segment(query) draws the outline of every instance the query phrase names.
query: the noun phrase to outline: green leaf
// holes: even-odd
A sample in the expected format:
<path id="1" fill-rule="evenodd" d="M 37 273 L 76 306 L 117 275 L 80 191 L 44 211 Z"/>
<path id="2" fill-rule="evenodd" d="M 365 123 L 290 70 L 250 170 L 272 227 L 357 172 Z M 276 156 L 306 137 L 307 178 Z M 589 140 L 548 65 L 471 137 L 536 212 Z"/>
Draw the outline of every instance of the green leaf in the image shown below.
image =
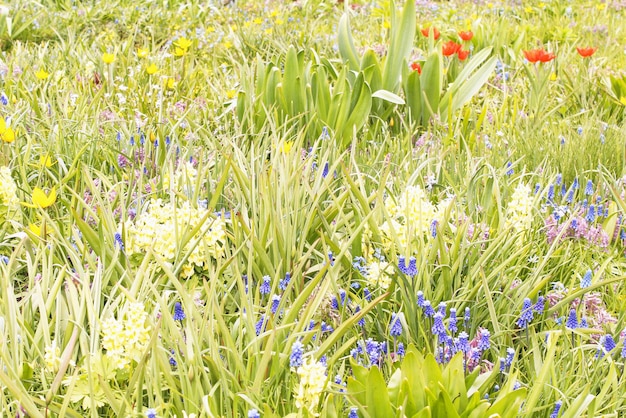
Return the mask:
<path id="1" fill-rule="evenodd" d="M 423 69 L 420 82 L 422 91 L 421 103 L 422 115 L 422 125 L 426 125 L 429 121 L 438 111 L 442 85 L 442 79 L 441 58 L 439 52 L 433 52 L 425 63 Z"/>
<path id="2" fill-rule="evenodd" d="M 373 98 L 379 98 L 394 104 L 403 105 L 405 104 L 405 101 L 399 96 L 387 90 L 382 89 L 374 92 L 371 96 Z"/>
<path id="3" fill-rule="evenodd" d="M 394 412 L 389 400 L 389 396 L 387 390 L 384 379 L 380 370 L 378 367 L 372 367 L 369 373 L 367 385 L 366 399 L 367 403 L 368 411 L 372 418 L 386 418 L 394 416 Z"/>
<path id="4" fill-rule="evenodd" d="M 350 27 L 349 18 L 348 14 L 343 14 L 340 20 L 338 30 L 338 41 L 339 51 L 343 61 L 348 63 L 350 70 L 357 71 L 359 68 L 359 62 L 358 53 L 354 45 Z"/>
<path id="5" fill-rule="evenodd" d="M 395 15 L 395 2 L 390 0 L 391 16 L 391 40 L 383 71 L 383 89 L 393 92 L 397 91 L 400 81 L 403 66 L 408 58 L 413 46 L 415 36 L 416 24 L 416 18 L 415 3 L 412 1 L 406 1 L 403 10 L 398 20 Z"/>
<path id="6" fill-rule="evenodd" d="M 416 71 L 414 71 L 409 74 L 405 87 L 405 94 L 407 105 L 408 105 L 412 122 L 416 123 L 420 123 L 422 111 L 422 94 L 420 82 L 420 74 Z"/>

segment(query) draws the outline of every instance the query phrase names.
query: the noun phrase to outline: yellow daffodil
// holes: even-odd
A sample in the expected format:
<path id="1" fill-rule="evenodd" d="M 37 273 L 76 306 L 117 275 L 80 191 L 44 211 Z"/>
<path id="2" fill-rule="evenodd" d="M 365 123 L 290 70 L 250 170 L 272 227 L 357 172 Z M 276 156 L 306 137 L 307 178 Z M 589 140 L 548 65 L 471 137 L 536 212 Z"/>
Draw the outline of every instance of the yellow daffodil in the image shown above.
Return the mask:
<path id="1" fill-rule="evenodd" d="M 54 186 L 47 195 L 41 188 L 35 187 L 33 190 L 31 198 L 33 203 L 35 207 L 46 208 L 54 204 L 56 200 L 56 191 Z"/>
<path id="2" fill-rule="evenodd" d="M 115 55 L 110 53 L 105 53 L 102 55 L 102 59 L 104 63 L 108 65 L 113 63 L 115 60 Z"/>
<path id="3" fill-rule="evenodd" d="M 158 70 L 157 66 L 153 63 L 146 67 L 146 72 L 150 75 L 151 75 L 155 74 Z"/>
<path id="4" fill-rule="evenodd" d="M 49 235 L 51 231 L 47 228 L 45 228 L 43 223 L 39 225 L 32 223 L 30 224 L 29 224 L 28 228 L 34 235 L 38 237 L 42 237 L 42 235 Z"/>
<path id="5" fill-rule="evenodd" d="M 174 45 L 182 49 L 187 50 L 191 47 L 192 43 L 192 41 L 184 37 L 180 37 L 174 44 Z"/>
<path id="6" fill-rule="evenodd" d="M 137 52 L 137 56 L 140 58 L 144 58 L 147 57 L 149 52 L 148 49 L 144 48 L 138 48 Z"/>
<path id="7" fill-rule="evenodd" d="M 48 78 L 50 75 L 49 73 L 44 70 L 45 69 L 40 68 L 35 74 L 36 78 L 40 80 L 44 80 Z"/>

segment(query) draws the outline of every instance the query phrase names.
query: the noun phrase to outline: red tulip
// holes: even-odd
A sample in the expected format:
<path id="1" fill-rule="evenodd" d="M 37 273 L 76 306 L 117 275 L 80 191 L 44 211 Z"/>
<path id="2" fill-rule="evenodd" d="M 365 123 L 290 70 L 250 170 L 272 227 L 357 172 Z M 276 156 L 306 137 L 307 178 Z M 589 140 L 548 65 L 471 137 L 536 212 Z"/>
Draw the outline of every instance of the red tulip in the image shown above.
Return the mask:
<path id="1" fill-rule="evenodd" d="M 550 61 L 554 59 L 555 55 L 553 53 L 549 53 L 542 48 L 541 49 L 529 50 L 523 52 L 527 60 L 532 63 L 541 62 L 545 63 Z"/>
<path id="2" fill-rule="evenodd" d="M 436 40 L 438 40 L 440 36 L 440 33 L 436 27 L 432 27 L 432 29 L 435 41 Z M 428 27 L 421 29 L 422 36 L 428 37 L 431 28 L 429 27 Z"/>
<path id="3" fill-rule="evenodd" d="M 462 46 L 459 44 L 453 41 L 449 41 L 445 43 L 444 43 L 442 47 L 442 54 L 445 56 L 449 56 L 453 55 L 458 52 L 461 48 Z"/>
<path id="4" fill-rule="evenodd" d="M 459 49 L 457 52 L 457 56 L 460 61 L 464 61 L 469 55 L 470 51 L 469 50 L 465 50 Z"/>
<path id="5" fill-rule="evenodd" d="M 597 48 L 589 47 L 584 48 L 578 47 L 576 49 L 580 56 L 584 58 L 590 57 L 591 56 L 596 52 Z"/>
<path id="6" fill-rule="evenodd" d="M 416 62 L 412 62 L 410 66 L 413 71 L 417 71 L 421 76 L 422 70 L 421 66 L 418 62 L 414 61 Z"/>
<path id="7" fill-rule="evenodd" d="M 473 32 L 471 31 L 463 31 L 459 32 L 459 37 L 464 41 L 470 41 L 473 37 Z"/>

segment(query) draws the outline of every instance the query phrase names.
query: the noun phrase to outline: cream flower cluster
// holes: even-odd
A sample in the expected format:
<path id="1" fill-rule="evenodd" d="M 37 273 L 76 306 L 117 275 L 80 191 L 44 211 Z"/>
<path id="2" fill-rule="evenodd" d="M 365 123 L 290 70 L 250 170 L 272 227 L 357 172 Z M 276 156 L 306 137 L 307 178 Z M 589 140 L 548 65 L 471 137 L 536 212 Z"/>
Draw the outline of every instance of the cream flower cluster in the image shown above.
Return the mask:
<path id="1" fill-rule="evenodd" d="M 517 233 L 530 229 L 532 221 L 533 209 L 533 198 L 530 186 L 520 183 L 514 190 L 507 208 L 505 225 L 508 227 L 513 227 Z"/>
<path id="2" fill-rule="evenodd" d="M 106 351 L 106 355 L 115 369 L 123 369 L 128 367 L 132 361 L 140 361 L 145 352 L 150 339 L 151 327 L 145 324 L 149 315 L 145 312 L 143 303 L 131 303 L 127 305 L 118 319 L 113 316 L 101 322 L 102 342 L 102 346 Z"/>
<path id="3" fill-rule="evenodd" d="M 17 187 L 15 182 L 11 176 L 11 172 L 9 168 L 5 166 L 0 166 L 0 206 L 7 206 L 9 210 L 17 208 L 19 204 L 19 200 L 17 196 Z"/>
<path id="4" fill-rule="evenodd" d="M 375 289 L 379 287 L 383 289 L 388 289 L 392 281 L 391 277 L 394 273 L 394 267 L 390 263 L 376 260 L 367 266 L 367 270 L 368 270 L 366 278 L 368 286 Z"/>
<path id="5" fill-rule="evenodd" d="M 187 262 L 183 267 L 182 273 L 184 277 L 192 277 L 196 266 L 204 269 L 208 269 L 210 257 L 216 258 L 222 255 L 226 235 L 224 222 L 221 217 L 215 218 L 208 216 L 208 210 L 201 208 L 193 208 L 187 200 L 179 207 L 171 203 L 165 203 L 159 200 L 152 200 L 147 211 L 138 215 L 134 221 L 128 221 L 126 225 L 127 236 L 126 247 L 129 255 L 138 254 L 144 254 L 150 250 L 168 262 L 174 262 L 179 254 L 189 254 Z M 198 232 L 192 237 L 188 237 L 189 232 L 199 227 Z M 182 241 L 189 238 L 183 248 Z M 196 246 L 192 249 L 198 239 L 200 239 Z"/>
<path id="6" fill-rule="evenodd" d="M 395 202 L 392 198 L 385 199 L 385 206 L 392 219 L 385 221 L 380 228 L 384 235 L 389 239 L 396 235 L 401 246 L 406 248 L 413 236 L 417 236 L 429 233 L 433 220 L 440 219 L 451 202 L 451 199 L 444 200 L 438 207 L 431 203 L 427 195 L 421 187 L 417 186 L 408 186 Z"/>
<path id="7" fill-rule="evenodd" d="M 198 172 L 193 163 L 188 161 L 180 163 L 172 175 L 169 170 L 165 171 L 163 178 L 163 184 L 174 190 L 187 190 L 188 186 L 192 190 L 196 183 L 198 176 Z"/>
<path id="8" fill-rule="evenodd" d="M 56 341 L 53 341 L 51 345 L 45 347 L 44 352 L 44 364 L 46 371 L 50 372 L 55 373 L 59 370 L 61 359 L 61 353 L 60 348 L 56 345 Z"/>
<path id="9" fill-rule="evenodd" d="M 320 362 L 315 360 L 310 356 L 303 364 L 296 369 L 296 373 L 300 376 L 300 381 L 295 392 L 295 400 L 297 408 L 305 408 L 312 413 L 315 413 L 319 400 L 321 394 L 325 388 L 327 379 L 326 372 L 326 367 Z"/>

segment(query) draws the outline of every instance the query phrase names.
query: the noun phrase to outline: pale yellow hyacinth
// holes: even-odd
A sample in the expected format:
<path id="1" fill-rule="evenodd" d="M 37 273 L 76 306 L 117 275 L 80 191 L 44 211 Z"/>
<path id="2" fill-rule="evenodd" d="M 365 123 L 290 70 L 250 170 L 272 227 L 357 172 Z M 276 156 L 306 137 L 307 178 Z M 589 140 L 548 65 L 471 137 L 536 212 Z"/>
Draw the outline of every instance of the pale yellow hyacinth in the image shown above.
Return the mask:
<path id="1" fill-rule="evenodd" d="M 295 399 L 296 407 L 301 409 L 305 407 L 311 414 L 317 415 L 316 410 L 319 403 L 320 396 L 325 388 L 327 379 L 326 372 L 326 368 L 321 362 L 317 361 L 310 356 L 296 371 L 300 378 L 299 383 L 295 391 Z"/>
<path id="2" fill-rule="evenodd" d="M 517 233 L 530 229 L 532 223 L 533 207 L 533 198 L 530 186 L 520 183 L 515 189 L 512 195 L 506 211 L 506 227 L 513 227 Z"/>
<path id="3" fill-rule="evenodd" d="M 10 209 L 14 209 L 18 207 L 19 203 L 19 200 L 17 196 L 17 187 L 15 182 L 11 176 L 11 171 L 8 167 L 2 166 L 0 168 L 0 205 L 6 206 Z"/>
<path id="4" fill-rule="evenodd" d="M 112 316 L 106 319 L 101 322 L 102 345 L 106 352 L 106 356 L 110 359 L 113 366 L 118 369 L 123 369 L 128 367 L 132 361 L 140 361 L 145 352 L 151 336 L 151 327 L 146 324 L 148 315 L 145 311 L 143 303 L 131 303 L 126 306 L 123 312 L 117 319 Z"/>

